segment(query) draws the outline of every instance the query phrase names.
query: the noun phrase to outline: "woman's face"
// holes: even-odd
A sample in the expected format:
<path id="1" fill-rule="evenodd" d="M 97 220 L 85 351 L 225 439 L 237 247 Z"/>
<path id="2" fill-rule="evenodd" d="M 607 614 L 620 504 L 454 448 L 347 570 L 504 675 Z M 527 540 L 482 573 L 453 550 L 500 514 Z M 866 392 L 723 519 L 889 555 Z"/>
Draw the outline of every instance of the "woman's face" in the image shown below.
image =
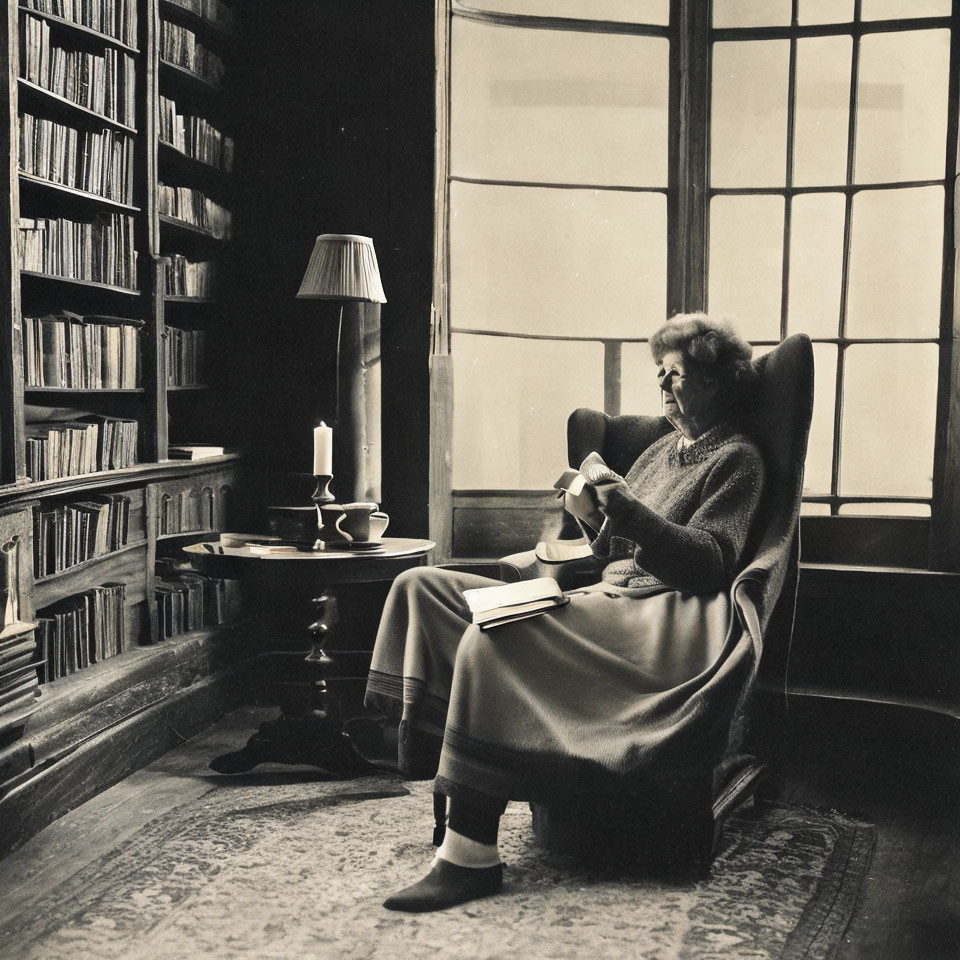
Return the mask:
<path id="1" fill-rule="evenodd" d="M 716 382 L 705 376 L 699 367 L 688 362 L 681 351 L 669 351 L 659 360 L 658 379 L 662 394 L 663 415 L 689 439 L 694 439 L 706 430 L 716 419 L 716 397 L 718 388 Z"/>

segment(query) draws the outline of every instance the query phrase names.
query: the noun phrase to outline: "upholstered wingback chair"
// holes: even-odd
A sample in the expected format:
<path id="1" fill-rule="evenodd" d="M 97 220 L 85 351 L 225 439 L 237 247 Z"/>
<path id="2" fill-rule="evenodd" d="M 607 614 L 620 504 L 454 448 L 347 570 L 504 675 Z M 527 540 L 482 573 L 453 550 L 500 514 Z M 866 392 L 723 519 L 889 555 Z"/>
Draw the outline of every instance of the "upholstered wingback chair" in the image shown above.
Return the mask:
<path id="1" fill-rule="evenodd" d="M 609 798 L 583 801 L 564 807 L 533 804 L 535 834 L 544 845 L 572 852 L 602 849 L 605 836 L 617 835 L 621 853 L 672 870 L 680 865 L 700 873 L 709 868 L 726 814 L 751 796 L 766 770 L 761 760 L 749 751 L 749 720 L 756 677 L 765 646 L 785 642 L 770 625 L 779 599 L 791 604 L 798 568 L 798 526 L 804 462 L 813 404 L 813 357 L 810 339 L 798 333 L 758 359 L 758 394 L 745 428 L 763 450 L 767 472 L 767 486 L 759 517 L 746 551 L 747 561 L 730 589 L 743 641 L 749 644 L 740 702 L 732 714 L 726 752 L 709 782 L 662 784 L 648 796 L 632 795 L 611 806 Z M 619 473 L 623 475 L 648 445 L 672 429 L 665 419 L 639 416 L 609 416 L 596 410 L 578 409 L 568 418 L 568 460 L 575 468 L 594 449 Z M 531 551 L 501 560 L 502 579 L 554 575 L 565 589 L 599 580 L 599 566 L 591 556 L 555 564 L 542 561 Z M 565 524 L 575 537 L 580 531 Z"/>

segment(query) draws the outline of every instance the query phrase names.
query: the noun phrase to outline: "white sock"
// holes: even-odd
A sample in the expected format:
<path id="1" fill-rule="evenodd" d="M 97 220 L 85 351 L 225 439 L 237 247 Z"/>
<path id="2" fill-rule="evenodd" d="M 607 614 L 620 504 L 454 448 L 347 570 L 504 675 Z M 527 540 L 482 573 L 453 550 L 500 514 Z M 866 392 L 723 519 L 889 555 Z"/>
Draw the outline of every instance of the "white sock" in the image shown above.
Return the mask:
<path id="1" fill-rule="evenodd" d="M 471 868 L 485 868 L 495 866 L 501 862 L 496 844 L 484 844 L 459 834 L 447 827 L 443 841 L 437 852 L 437 857 L 459 866 Z"/>

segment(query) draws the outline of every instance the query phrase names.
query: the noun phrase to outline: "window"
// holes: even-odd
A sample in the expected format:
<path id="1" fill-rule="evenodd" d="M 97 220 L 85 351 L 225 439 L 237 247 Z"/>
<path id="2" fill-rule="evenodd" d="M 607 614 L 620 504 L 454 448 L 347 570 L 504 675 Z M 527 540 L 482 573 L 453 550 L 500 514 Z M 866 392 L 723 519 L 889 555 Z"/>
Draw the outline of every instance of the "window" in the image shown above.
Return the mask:
<path id="1" fill-rule="evenodd" d="M 807 332 L 815 343 L 817 390 L 804 493 L 805 526 L 825 534 L 822 559 L 865 560 L 831 550 L 845 518 L 870 517 L 872 535 L 908 549 L 888 561 L 926 565 L 932 525 L 948 500 L 947 458 L 957 100 L 950 0 L 623 0 L 483 0 L 448 0 L 448 140 L 443 172 L 444 291 L 435 349 L 452 365 L 452 457 L 446 484 L 452 492 L 453 555 L 497 554 L 497 546 L 471 534 L 484 504 L 539 511 L 563 453 L 565 416 L 578 405 L 642 413 L 658 413 L 658 396 L 644 341 L 667 315 L 703 308 L 731 319 L 762 353 L 793 332 Z M 469 520 L 458 539 L 457 509 Z"/>

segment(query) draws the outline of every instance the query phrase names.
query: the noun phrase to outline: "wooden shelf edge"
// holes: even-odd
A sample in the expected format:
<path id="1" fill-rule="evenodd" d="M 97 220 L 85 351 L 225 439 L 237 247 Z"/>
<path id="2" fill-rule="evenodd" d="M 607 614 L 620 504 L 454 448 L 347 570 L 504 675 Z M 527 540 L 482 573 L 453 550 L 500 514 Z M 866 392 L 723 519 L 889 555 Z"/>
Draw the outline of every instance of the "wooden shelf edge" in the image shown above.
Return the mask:
<path id="1" fill-rule="evenodd" d="M 173 13 L 172 22 L 183 20 L 182 26 L 195 27 L 224 42 L 233 43 L 236 38 L 235 31 L 231 28 L 210 20 L 197 14 L 193 11 L 183 7 L 169 0 L 160 0 L 160 8 L 163 13 Z"/>
<path id="2" fill-rule="evenodd" d="M 146 393 L 143 387 L 133 388 L 85 388 L 63 387 L 37 386 L 24 385 L 24 393 L 65 393 L 93 395 L 104 394 L 118 394 L 133 395 Z"/>
<path id="3" fill-rule="evenodd" d="M 165 59 L 160 59 L 159 63 L 162 71 L 166 72 L 170 76 L 182 78 L 201 87 L 202 88 L 218 94 L 222 93 L 222 87 L 210 80 L 186 68 Z"/>
<path id="4" fill-rule="evenodd" d="M 21 89 L 50 99 L 58 103 L 106 125 L 132 135 L 137 135 L 137 128 L 88 108 L 48 89 L 25 79 L 21 77 L 18 82 Z"/>
<path id="5" fill-rule="evenodd" d="M 218 237 L 209 231 L 191 223 L 179 219 L 166 214 L 158 214 L 160 224 L 180 230 L 207 241 L 218 243 L 226 243 L 230 241 L 231 237 Z"/>
<path id="6" fill-rule="evenodd" d="M 113 558 L 131 551 L 144 548 L 148 545 L 148 540 L 144 538 L 126 544 L 122 547 L 55 572 L 33 579 L 34 586 L 43 586 L 65 580 L 76 574 L 106 562 Z"/>
<path id="7" fill-rule="evenodd" d="M 132 214 L 141 212 L 141 208 L 131 204 L 77 188 L 55 182 L 23 170 L 18 170 L 20 181 L 36 185 L 82 199 L 100 205 Z"/>
<path id="8" fill-rule="evenodd" d="M 20 273 L 21 277 L 31 277 L 39 279 L 61 282 L 123 294 L 129 296 L 141 296 L 140 290 L 88 279 L 67 277 L 38 271 L 21 269 Z"/>
<path id="9" fill-rule="evenodd" d="M 228 170 L 206 161 L 186 153 L 167 141 L 163 140 L 158 140 L 161 156 L 168 156 L 175 157 L 179 163 L 180 160 L 196 166 L 206 172 L 210 172 L 225 177 L 232 177 L 232 170 Z"/>

